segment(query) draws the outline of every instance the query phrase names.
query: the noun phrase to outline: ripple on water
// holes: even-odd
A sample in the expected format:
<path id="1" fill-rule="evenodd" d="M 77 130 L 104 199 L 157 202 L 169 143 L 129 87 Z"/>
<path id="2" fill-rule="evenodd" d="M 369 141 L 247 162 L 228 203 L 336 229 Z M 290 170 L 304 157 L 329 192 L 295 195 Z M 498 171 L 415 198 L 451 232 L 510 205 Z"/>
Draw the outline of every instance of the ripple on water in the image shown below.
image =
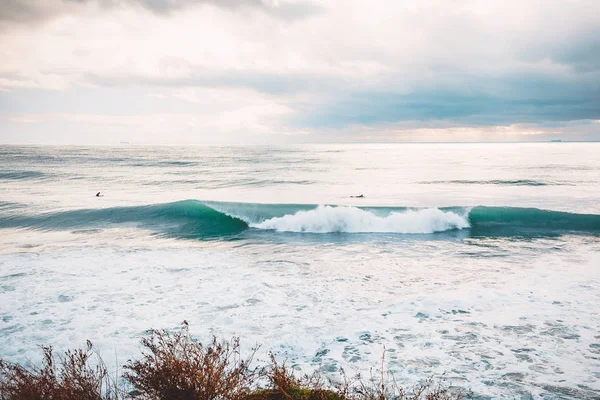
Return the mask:
<path id="1" fill-rule="evenodd" d="M 527 325 L 505 326 L 501 327 L 501 330 L 507 332 L 511 333 L 515 333 L 518 335 L 526 334 L 534 332 L 535 326 L 528 324 Z"/>
<path id="2" fill-rule="evenodd" d="M 343 351 L 342 354 L 342 358 L 347 361 L 351 363 L 355 363 L 360 361 L 361 359 L 360 351 L 355 347 L 353 346 L 345 346 Z"/>
<path id="3" fill-rule="evenodd" d="M 5 275 L 0 277 L 1 280 L 5 280 L 19 278 L 27 276 L 27 273 L 23 272 L 19 272 L 21 273 L 16 273 Z"/>
<path id="4" fill-rule="evenodd" d="M 547 322 L 545 325 L 549 328 L 540 333 L 541 335 L 552 336 L 567 340 L 575 340 L 580 338 L 580 335 L 570 328 L 566 326 L 559 323 L 551 323 Z"/>
<path id="5" fill-rule="evenodd" d="M 73 301 L 74 297 L 69 295 L 59 295 L 57 299 L 58 299 L 59 302 L 69 302 Z"/>

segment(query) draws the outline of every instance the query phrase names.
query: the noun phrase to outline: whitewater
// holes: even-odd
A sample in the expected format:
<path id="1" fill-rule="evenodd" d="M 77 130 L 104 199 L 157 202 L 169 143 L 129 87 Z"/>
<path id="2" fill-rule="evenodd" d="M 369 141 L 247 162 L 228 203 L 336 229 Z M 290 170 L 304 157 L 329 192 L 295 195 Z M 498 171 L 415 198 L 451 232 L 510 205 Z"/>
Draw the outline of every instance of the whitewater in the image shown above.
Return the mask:
<path id="1" fill-rule="evenodd" d="M 18 362 L 39 361 L 39 344 L 53 344 L 58 350 L 81 346 L 91 339 L 113 369 L 139 353 L 138 340 L 148 328 L 172 329 L 185 320 L 199 338 L 240 336 L 246 349 L 257 345 L 305 373 L 318 368 L 335 378 L 340 370 L 367 373 L 379 364 L 385 348 L 385 367 L 394 373 L 398 382 L 409 386 L 428 376 L 441 376 L 452 386 L 471 389 L 479 399 L 599 399 L 600 393 L 600 143 L 543 143 L 539 144 L 447 144 L 147 147 L 68 147 L 0 146 L 0 358 Z"/>

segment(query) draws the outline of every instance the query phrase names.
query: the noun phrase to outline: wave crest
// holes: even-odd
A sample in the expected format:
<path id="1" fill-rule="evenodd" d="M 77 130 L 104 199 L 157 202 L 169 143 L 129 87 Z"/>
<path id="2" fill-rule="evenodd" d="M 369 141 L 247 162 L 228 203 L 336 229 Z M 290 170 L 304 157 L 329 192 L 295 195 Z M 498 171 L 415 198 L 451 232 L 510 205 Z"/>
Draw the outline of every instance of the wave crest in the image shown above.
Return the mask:
<path id="1" fill-rule="evenodd" d="M 318 206 L 315 210 L 299 211 L 294 214 L 271 218 L 263 222 L 249 225 L 254 228 L 287 232 L 328 233 L 340 232 L 355 233 L 386 233 L 423 234 L 468 228 L 469 224 L 467 218 L 450 211 L 444 211 L 434 208 L 415 210 L 409 210 L 402 212 L 392 212 L 386 216 L 379 216 L 359 208 L 342 206 L 338 207 L 328 206 Z"/>

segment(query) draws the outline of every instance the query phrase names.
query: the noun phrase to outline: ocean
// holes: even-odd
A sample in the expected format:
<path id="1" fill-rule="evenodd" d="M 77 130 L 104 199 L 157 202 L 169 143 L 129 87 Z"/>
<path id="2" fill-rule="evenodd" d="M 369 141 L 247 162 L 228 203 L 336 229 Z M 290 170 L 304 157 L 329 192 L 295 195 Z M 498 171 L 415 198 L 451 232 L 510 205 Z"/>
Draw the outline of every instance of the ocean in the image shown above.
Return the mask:
<path id="1" fill-rule="evenodd" d="M 283 146 L 79 147 L 0 146 L 0 358 L 20 362 L 40 360 L 39 344 L 51 344 L 58 350 L 83 346 L 89 338 L 111 366 L 121 365 L 140 352 L 139 339 L 148 328 L 176 329 L 184 319 L 199 338 L 240 336 L 244 349 L 260 344 L 263 359 L 268 349 L 304 373 L 318 368 L 333 376 L 341 370 L 367 373 L 383 359 L 400 384 L 409 385 L 431 376 L 442 377 L 450 385 L 470 389 L 480 398 L 519 399 L 600 399 L 600 143 L 441 144 L 332 144 Z"/>

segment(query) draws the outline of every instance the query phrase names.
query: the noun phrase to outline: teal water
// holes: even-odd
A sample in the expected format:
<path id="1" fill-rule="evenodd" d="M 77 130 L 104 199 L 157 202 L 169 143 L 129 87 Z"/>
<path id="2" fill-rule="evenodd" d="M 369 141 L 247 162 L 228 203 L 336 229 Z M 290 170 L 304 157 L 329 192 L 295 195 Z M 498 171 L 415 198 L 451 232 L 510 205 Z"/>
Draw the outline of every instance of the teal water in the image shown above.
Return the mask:
<path id="1" fill-rule="evenodd" d="M 408 386 L 424 376 L 444 374 L 454 385 L 472 388 L 476 394 L 493 398 L 594 398 L 600 395 L 600 317 L 598 311 L 600 284 L 600 144 L 546 144 L 451 144 L 182 147 L 0 147 L 0 356 L 13 360 L 36 359 L 38 343 L 65 348 L 90 340 L 125 360 L 137 351 L 136 339 L 148 328 L 174 328 L 185 318 L 199 337 L 240 335 L 250 346 L 257 342 L 306 371 L 320 367 L 330 374 L 342 368 L 366 372 L 379 361 L 385 345 L 387 366 Z"/>

